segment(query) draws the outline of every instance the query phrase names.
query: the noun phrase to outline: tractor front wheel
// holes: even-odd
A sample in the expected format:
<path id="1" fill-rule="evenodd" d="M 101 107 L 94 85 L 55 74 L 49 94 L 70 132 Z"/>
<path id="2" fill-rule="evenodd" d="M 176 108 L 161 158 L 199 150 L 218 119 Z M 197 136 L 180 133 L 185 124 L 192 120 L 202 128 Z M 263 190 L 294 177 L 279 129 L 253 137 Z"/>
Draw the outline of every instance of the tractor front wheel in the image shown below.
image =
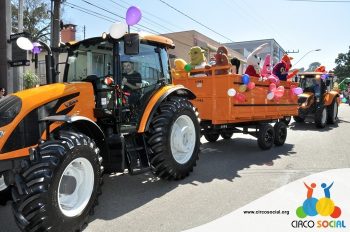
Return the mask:
<path id="1" fill-rule="evenodd" d="M 329 107 L 328 105 L 327 112 L 328 110 L 327 115 L 328 113 L 327 123 L 332 124 L 336 123 L 338 114 L 338 107 L 337 98 L 334 98 L 334 99 L 331 105 Z"/>
<path id="2" fill-rule="evenodd" d="M 320 108 L 316 110 L 315 117 L 315 121 L 316 127 L 320 128 L 324 128 L 326 126 L 327 120 L 327 108 L 324 106 L 320 107 Z"/>
<path id="3" fill-rule="evenodd" d="M 103 169 L 101 165 L 102 159 L 99 155 L 99 150 L 90 138 L 80 133 L 68 132 L 61 132 L 54 140 L 50 140 L 38 145 L 36 149 L 31 152 L 32 159 L 22 166 L 24 167 L 17 176 L 19 186 L 14 187 L 12 193 L 14 202 L 13 206 L 16 222 L 23 231 L 80 231 L 87 222 L 87 218 L 92 211 L 97 202 L 98 195 L 100 194 L 100 186 L 102 182 L 102 175 Z"/>
<path id="4" fill-rule="evenodd" d="M 162 102 L 151 122 L 149 132 L 147 133 L 148 143 L 151 149 L 151 165 L 155 175 L 161 178 L 171 180 L 177 180 L 182 179 L 189 175 L 195 165 L 199 155 L 200 137 L 200 132 L 199 121 L 195 110 L 193 106 L 186 98 L 177 97 L 173 97 L 168 100 Z"/>

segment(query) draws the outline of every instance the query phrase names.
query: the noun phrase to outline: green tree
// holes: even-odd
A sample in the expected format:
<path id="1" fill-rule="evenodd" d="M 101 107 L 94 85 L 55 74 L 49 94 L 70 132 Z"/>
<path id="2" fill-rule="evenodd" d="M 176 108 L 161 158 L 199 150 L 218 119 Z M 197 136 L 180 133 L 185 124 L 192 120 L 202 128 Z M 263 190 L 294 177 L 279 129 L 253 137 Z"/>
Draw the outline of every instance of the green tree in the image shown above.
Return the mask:
<path id="1" fill-rule="evenodd" d="M 50 32 L 50 10 L 49 6 L 50 4 L 50 0 L 26 0 L 24 5 L 23 20 L 23 30 L 29 33 L 32 37 L 34 41 L 37 40 L 48 41 Z M 11 5 L 12 9 L 12 32 L 17 34 L 18 30 L 18 12 L 19 0 L 13 0 Z"/>
<path id="2" fill-rule="evenodd" d="M 350 45 L 349 47 L 349 51 L 346 53 L 342 53 L 338 54 L 338 56 L 335 60 L 335 62 L 337 65 L 334 70 L 334 74 L 338 77 L 340 81 L 345 78 L 348 77 L 350 77 Z"/>
<path id="3" fill-rule="evenodd" d="M 317 67 L 321 66 L 321 63 L 317 62 L 314 62 L 310 64 L 308 69 L 305 71 L 309 72 L 313 72 Z"/>

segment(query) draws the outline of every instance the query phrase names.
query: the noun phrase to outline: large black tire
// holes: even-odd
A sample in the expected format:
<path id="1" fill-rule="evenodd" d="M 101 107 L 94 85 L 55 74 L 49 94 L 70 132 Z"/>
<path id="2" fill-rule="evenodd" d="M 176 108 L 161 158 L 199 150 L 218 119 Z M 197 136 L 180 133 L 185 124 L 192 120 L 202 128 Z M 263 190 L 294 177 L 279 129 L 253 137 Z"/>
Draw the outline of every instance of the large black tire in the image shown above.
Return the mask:
<path id="1" fill-rule="evenodd" d="M 0 176 L 0 205 L 5 205 L 7 201 L 11 199 L 11 188 L 5 184 L 4 179 L 4 178 L 1 174 Z"/>
<path id="2" fill-rule="evenodd" d="M 331 105 L 327 107 L 327 123 L 331 124 L 335 124 L 337 120 L 338 112 L 338 105 L 337 98 L 334 98 L 334 99 Z"/>
<path id="3" fill-rule="evenodd" d="M 223 132 L 220 133 L 220 134 L 222 138 L 226 140 L 231 139 L 231 138 L 233 134 L 233 132 L 227 131 Z"/>
<path id="4" fill-rule="evenodd" d="M 327 108 L 325 106 L 321 106 L 320 108 L 316 110 L 315 117 L 314 122 L 315 120 L 316 127 L 320 128 L 324 128 L 326 126 L 327 120 Z"/>
<path id="5" fill-rule="evenodd" d="M 171 98 L 162 102 L 151 122 L 149 130 L 147 133 L 147 141 L 151 150 L 151 160 L 150 160 L 153 172 L 157 176 L 163 179 L 172 180 L 177 180 L 185 178 L 193 169 L 199 156 L 200 136 L 200 131 L 199 120 L 196 112 L 193 106 L 186 98 L 176 97 Z"/>
<path id="6" fill-rule="evenodd" d="M 300 123 L 304 122 L 305 120 L 306 119 L 298 116 L 293 116 L 293 120 L 294 118 L 295 122 Z"/>
<path id="7" fill-rule="evenodd" d="M 16 177 L 21 182 L 20 186 L 13 187 L 13 210 L 17 224 L 22 231 L 81 231 L 86 224 L 89 215 L 93 213 L 93 208 L 97 203 L 97 199 L 101 192 L 100 186 L 102 182 L 102 175 L 103 169 L 101 165 L 102 159 L 99 155 L 99 150 L 90 138 L 80 133 L 68 132 L 60 132 L 55 139 L 41 143 L 33 152 L 35 158 L 22 165 L 22 169 Z"/>
<path id="8" fill-rule="evenodd" d="M 292 117 L 290 116 L 285 116 L 284 118 L 279 121 L 281 121 L 285 123 L 287 125 L 289 125 L 290 122 Z"/>
<path id="9" fill-rule="evenodd" d="M 210 134 L 205 134 L 204 136 L 207 141 L 213 143 L 217 141 L 220 135 L 217 133 L 208 133 Z"/>
<path id="10" fill-rule="evenodd" d="M 277 146 L 282 146 L 284 144 L 287 137 L 287 128 L 286 124 L 282 121 L 278 122 L 274 125 L 275 138 L 274 136 L 274 144 Z"/>
<path id="11" fill-rule="evenodd" d="M 257 140 L 259 147 L 263 150 L 267 150 L 271 148 L 274 142 L 274 139 L 275 135 L 273 127 L 269 124 L 265 123 L 259 126 L 259 130 L 257 134 Z"/>

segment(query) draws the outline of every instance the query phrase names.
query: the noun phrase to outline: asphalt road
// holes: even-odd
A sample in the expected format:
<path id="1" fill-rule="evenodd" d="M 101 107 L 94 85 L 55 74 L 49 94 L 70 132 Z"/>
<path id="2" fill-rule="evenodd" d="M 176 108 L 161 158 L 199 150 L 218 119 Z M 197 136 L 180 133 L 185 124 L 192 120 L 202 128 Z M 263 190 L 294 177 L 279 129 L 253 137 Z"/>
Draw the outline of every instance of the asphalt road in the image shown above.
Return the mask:
<path id="1" fill-rule="evenodd" d="M 180 231 L 198 226 L 223 216 L 248 203 L 290 182 L 313 173 L 336 168 L 350 168 L 350 105 L 342 104 L 339 109 L 339 122 L 324 129 L 317 129 L 313 123 L 297 124 L 292 120 L 288 133 L 286 144 L 281 147 L 274 147 L 268 151 L 262 151 L 258 148 L 256 139 L 247 135 L 238 134 L 233 136 L 231 140 L 220 140 L 215 143 L 207 143 L 203 137 L 200 158 L 194 171 L 189 177 L 182 181 L 170 182 L 157 179 L 150 174 L 145 174 L 137 176 L 130 176 L 126 174 L 111 176 L 105 176 L 102 195 L 96 208 L 95 213 L 85 231 L 90 232 L 100 232 L 119 231 L 123 232 L 148 231 L 152 232 L 165 231 Z M 14 224 L 9 203 L 4 207 L 0 207 L 0 231 L 18 231 Z"/>

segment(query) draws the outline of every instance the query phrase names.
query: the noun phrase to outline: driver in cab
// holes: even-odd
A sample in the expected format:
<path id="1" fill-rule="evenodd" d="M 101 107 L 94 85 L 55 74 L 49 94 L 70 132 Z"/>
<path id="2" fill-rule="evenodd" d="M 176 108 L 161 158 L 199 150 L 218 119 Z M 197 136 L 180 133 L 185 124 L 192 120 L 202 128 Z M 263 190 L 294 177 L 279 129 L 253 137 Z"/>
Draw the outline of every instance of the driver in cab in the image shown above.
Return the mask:
<path id="1" fill-rule="evenodd" d="M 137 101 L 140 96 L 140 90 L 142 83 L 141 74 L 134 70 L 134 63 L 127 61 L 122 64 L 123 70 L 122 77 L 123 77 L 122 81 L 123 89 L 126 92 L 130 93 L 129 102 L 129 103 L 133 103 L 137 102 Z"/>

